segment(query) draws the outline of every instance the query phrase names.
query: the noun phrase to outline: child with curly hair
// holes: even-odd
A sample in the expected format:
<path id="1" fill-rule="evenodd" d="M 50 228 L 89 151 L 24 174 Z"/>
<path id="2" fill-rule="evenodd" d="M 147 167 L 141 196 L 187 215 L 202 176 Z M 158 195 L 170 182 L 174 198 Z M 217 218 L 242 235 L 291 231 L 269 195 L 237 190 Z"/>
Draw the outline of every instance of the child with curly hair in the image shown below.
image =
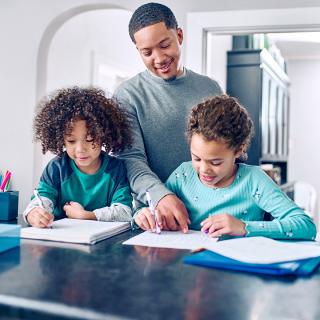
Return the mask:
<path id="1" fill-rule="evenodd" d="M 74 87 L 59 90 L 52 96 L 43 99 L 39 104 L 39 109 L 34 121 L 35 139 L 41 142 L 43 155 L 48 151 L 58 155 L 48 163 L 44 170 L 37 188 L 43 203 L 39 203 L 36 197 L 32 199 L 23 214 L 26 222 L 33 226 L 42 228 L 50 226 L 54 218 L 67 217 L 77 219 L 86 219 L 106 221 L 130 221 L 132 214 L 131 206 L 132 198 L 126 175 L 126 171 L 122 161 L 108 154 L 110 152 L 115 153 L 131 146 L 132 140 L 130 127 L 126 115 L 113 100 L 106 97 L 103 91 L 95 88 L 85 88 Z"/>
<path id="2" fill-rule="evenodd" d="M 316 235 L 316 228 L 311 218 L 282 192 L 279 187 L 259 166 L 247 165 L 238 160 L 244 159 L 253 134 L 253 123 L 244 107 L 242 107 L 236 99 L 226 95 L 222 95 L 209 99 L 193 108 L 189 117 L 187 129 L 187 134 L 190 146 L 192 161 L 182 163 L 170 176 L 165 185 L 182 200 L 188 211 L 191 223 L 190 228 L 195 229 L 200 229 L 211 237 L 219 237 L 224 235 L 235 236 L 262 236 L 279 239 L 314 239 Z M 145 208 L 135 216 L 135 222 L 144 229 L 154 229 L 154 220 L 149 210 Z M 265 211 L 273 216 L 273 221 L 263 221 Z"/>

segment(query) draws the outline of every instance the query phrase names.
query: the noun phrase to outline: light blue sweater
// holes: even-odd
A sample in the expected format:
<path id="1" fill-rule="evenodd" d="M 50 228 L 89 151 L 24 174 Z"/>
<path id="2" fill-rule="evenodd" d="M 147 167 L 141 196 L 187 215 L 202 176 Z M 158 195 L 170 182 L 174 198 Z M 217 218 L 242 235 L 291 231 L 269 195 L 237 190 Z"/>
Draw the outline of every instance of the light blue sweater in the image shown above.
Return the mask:
<path id="1" fill-rule="evenodd" d="M 207 77 L 185 69 L 184 75 L 169 81 L 153 75 L 148 71 L 144 71 L 120 85 L 114 95 L 124 108 L 128 111 L 133 130 L 134 143 L 133 148 L 125 151 L 120 156 L 125 162 L 130 185 L 138 200 L 146 203 L 145 192 L 149 191 L 155 204 L 164 196 L 171 193 L 164 185 L 171 172 L 182 162 L 191 160 L 190 153 L 185 134 L 188 115 L 192 107 L 205 99 L 222 93 L 217 82 Z"/>
<path id="2" fill-rule="evenodd" d="M 242 164 L 239 164 L 236 176 L 233 182 L 230 186 L 222 188 L 211 188 L 204 185 L 199 179 L 197 174 L 193 168 L 191 162 L 184 162 L 170 176 L 165 185 L 176 194 L 184 203 L 188 211 L 191 222 L 190 228 L 195 229 L 200 229 L 200 223 L 206 218 L 211 215 L 227 213 L 241 220 L 246 223 L 247 236 L 263 236 L 278 239 L 315 239 L 316 233 L 316 228 L 311 218 L 304 213 L 292 200 L 287 197 L 273 181 L 260 167 Z M 268 212 L 275 218 L 271 221 L 263 221 L 264 212 Z"/>

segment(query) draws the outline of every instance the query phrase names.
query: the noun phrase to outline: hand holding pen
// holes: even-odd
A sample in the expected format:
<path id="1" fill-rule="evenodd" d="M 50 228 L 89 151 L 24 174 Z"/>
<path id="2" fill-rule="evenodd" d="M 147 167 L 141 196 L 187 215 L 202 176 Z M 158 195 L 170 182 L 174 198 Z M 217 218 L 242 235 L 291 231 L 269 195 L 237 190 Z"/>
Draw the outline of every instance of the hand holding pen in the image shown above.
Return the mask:
<path id="1" fill-rule="evenodd" d="M 146 192 L 146 196 L 149 208 L 151 212 L 154 219 L 155 225 L 155 229 L 157 234 L 159 234 L 161 233 L 161 229 L 159 225 L 157 213 L 152 201 L 150 193 L 147 190 Z"/>
<path id="2" fill-rule="evenodd" d="M 53 215 L 45 210 L 45 209 L 42 198 L 41 197 L 37 190 L 35 188 L 34 193 L 35 198 L 37 201 L 38 205 L 39 206 L 34 208 L 28 213 L 27 217 L 26 217 L 29 224 L 35 227 L 45 228 L 50 227 L 48 228 L 52 227 L 53 217 Z"/>

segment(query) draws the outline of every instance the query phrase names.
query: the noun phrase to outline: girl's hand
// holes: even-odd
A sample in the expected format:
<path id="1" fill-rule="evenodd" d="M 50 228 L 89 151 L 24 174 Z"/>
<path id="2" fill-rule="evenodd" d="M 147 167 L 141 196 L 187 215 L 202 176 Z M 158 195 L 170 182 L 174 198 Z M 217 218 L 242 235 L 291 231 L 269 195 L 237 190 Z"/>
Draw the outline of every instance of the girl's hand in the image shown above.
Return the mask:
<path id="1" fill-rule="evenodd" d="M 92 220 L 96 220 L 96 217 L 94 213 L 92 212 L 86 211 L 83 206 L 80 203 L 72 201 L 70 202 L 65 204 L 63 208 L 68 218 L 77 219 Z"/>
<path id="2" fill-rule="evenodd" d="M 201 222 L 201 227 L 202 225 L 201 231 L 207 233 L 211 237 L 219 237 L 223 235 L 240 236 L 246 236 L 245 224 L 240 220 L 230 215 L 231 214 L 223 213 L 225 214 L 220 214 L 209 217 Z"/>
<path id="3" fill-rule="evenodd" d="M 148 230 L 155 231 L 156 227 L 154 218 L 149 208 L 145 207 L 139 212 L 135 218 L 135 222 L 140 228 L 144 230 Z M 161 221 L 161 217 L 159 217 L 159 213 L 156 208 L 156 211 L 155 209 L 158 219 L 158 221 Z"/>
<path id="4" fill-rule="evenodd" d="M 51 227 L 54 218 L 53 214 L 52 214 L 48 212 L 44 209 L 40 207 L 35 207 L 29 212 L 26 218 L 29 224 L 34 227 L 43 228 Z"/>

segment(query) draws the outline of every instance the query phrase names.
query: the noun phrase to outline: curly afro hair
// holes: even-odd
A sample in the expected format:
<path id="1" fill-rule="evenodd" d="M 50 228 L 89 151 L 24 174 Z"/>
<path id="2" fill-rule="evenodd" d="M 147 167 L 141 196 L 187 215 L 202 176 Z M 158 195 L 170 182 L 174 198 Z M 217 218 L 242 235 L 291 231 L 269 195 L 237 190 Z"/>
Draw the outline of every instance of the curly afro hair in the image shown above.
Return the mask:
<path id="1" fill-rule="evenodd" d="M 58 90 L 51 95 L 42 99 L 37 107 L 38 111 L 34 120 L 34 139 L 41 142 L 43 155 L 48 151 L 60 156 L 63 153 L 65 136 L 72 131 L 72 124 L 76 121 L 85 119 L 88 132 L 86 133 L 91 136 L 94 144 L 100 145 L 105 148 L 106 152 L 111 152 L 115 153 L 131 147 L 132 139 L 131 128 L 127 117 L 125 111 L 121 109 L 115 101 L 106 97 L 103 90 L 95 88 L 86 88 L 72 87 Z"/>
<path id="2" fill-rule="evenodd" d="M 242 106 L 240 104 L 237 99 L 226 95 L 222 95 L 220 96 L 216 96 L 199 104 L 193 108 L 189 116 L 187 128 L 187 135 L 189 142 L 194 134 L 200 134 L 208 141 L 213 140 L 226 142 L 230 148 L 237 152 L 244 145 L 244 151 L 247 151 L 253 135 L 253 123 L 246 109 Z M 241 157 L 246 159 L 246 153 Z"/>
<path id="3" fill-rule="evenodd" d="M 177 29 L 178 27 L 177 21 L 172 11 L 166 6 L 162 4 L 156 3 L 149 3 L 142 5 L 136 9 L 131 18 L 129 24 L 129 35 L 134 44 L 135 42 L 134 34 L 141 29 L 146 27 L 160 22 L 164 22 L 168 30 L 169 29 Z"/>

